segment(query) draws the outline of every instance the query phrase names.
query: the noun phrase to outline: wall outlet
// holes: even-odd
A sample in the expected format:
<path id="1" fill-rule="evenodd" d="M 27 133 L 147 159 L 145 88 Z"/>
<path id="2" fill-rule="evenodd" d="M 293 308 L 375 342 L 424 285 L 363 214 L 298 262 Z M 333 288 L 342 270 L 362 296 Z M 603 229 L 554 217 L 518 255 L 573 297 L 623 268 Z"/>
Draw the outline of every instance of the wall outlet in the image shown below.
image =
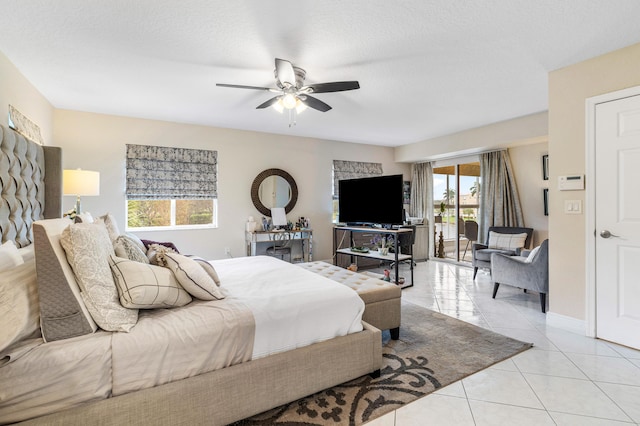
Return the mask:
<path id="1" fill-rule="evenodd" d="M 231 251 L 232 250 L 228 247 L 226 247 L 224 248 L 224 252 L 226 255 L 230 255 Z"/>

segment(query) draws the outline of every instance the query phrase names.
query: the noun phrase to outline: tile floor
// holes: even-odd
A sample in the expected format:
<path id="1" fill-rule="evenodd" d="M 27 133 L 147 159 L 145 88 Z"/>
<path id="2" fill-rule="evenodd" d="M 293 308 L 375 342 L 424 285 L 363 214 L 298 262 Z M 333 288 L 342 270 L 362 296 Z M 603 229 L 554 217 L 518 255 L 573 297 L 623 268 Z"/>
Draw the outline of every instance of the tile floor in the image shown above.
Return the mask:
<path id="1" fill-rule="evenodd" d="M 640 352 L 607 342 L 593 339 L 546 325 L 546 316 L 540 311 L 539 296 L 506 286 L 501 287 L 495 300 L 491 296 L 493 286 L 487 273 L 480 271 L 476 280 L 472 280 L 472 269 L 443 262 L 430 261 L 419 263 L 414 271 L 415 286 L 403 290 L 403 299 L 514 338 L 535 343 L 533 348 L 448 386 L 367 424 L 371 426 L 444 425 L 608 425 L 640 424 Z"/>

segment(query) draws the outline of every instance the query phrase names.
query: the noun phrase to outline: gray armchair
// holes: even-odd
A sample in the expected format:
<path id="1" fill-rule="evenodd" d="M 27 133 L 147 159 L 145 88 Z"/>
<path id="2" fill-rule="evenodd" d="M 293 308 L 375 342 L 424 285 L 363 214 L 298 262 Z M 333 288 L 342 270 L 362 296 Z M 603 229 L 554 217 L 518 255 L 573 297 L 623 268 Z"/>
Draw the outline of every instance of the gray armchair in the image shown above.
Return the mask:
<path id="1" fill-rule="evenodd" d="M 491 272 L 491 255 L 494 253 L 499 253 L 512 256 L 519 254 L 520 249 L 513 250 L 491 249 L 485 244 L 477 243 L 472 244 L 472 264 L 474 268 L 473 279 L 475 279 L 479 268 L 488 268 Z M 490 227 L 487 234 L 487 243 L 489 239 L 490 232 L 493 232 L 503 234 L 518 234 L 525 233 L 527 234 L 523 249 L 524 248 L 529 248 L 531 243 L 533 231 L 533 228 L 517 227 Z"/>
<path id="2" fill-rule="evenodd" d="M 492 253 L 492 279 L 494 283 L 493 298 L 495 299 L 500 284 L 508 285 L 524 289 L 524 291 L 531 291 L 539 293 L 542 312 L 546 313 L 546 298 L 548 291 L 549 274 L 548 269 L 548 240 L 544 240 L 530 262 L 527 262 L 527 257 L 515 256 L 509 256 L 498 253 Z"/>

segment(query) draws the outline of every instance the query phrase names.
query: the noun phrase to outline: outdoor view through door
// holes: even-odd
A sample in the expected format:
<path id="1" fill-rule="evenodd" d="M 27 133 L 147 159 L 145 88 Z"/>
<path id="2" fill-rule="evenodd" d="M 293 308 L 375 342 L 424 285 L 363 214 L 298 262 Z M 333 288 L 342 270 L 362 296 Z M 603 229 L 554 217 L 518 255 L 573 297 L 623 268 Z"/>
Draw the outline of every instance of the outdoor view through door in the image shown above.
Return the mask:
<path id="1" fill-rule="evenodd" d="M 472 256 L 471 249 L 473 242 L 477 241 L 479 196 L 480 192 L 480 162 L 474 162 L 433 168 L 433 190 L 434 224 L 435 240 L 433 256 L 437 258 L 443 258 L 466 262 L 471 262 Z"/>

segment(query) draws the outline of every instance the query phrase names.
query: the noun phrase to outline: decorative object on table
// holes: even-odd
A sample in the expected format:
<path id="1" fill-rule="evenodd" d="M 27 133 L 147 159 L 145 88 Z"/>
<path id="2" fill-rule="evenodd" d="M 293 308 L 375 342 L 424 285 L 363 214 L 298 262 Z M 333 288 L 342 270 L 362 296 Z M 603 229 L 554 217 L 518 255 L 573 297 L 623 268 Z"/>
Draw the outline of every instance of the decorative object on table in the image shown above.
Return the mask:
<path id="1" fill-rule="evenodd" d="M 385 256 L 389 253 L 389 249 L 393 244 L 393 238 L 389 237 L 385 234 L 375 234 L 371 241 L 372 243 L 377 249 L 380 254 Z"/>
<path id="2" fill-rule="evenodd" d="M 368 247 L 364 246 L 353 246 L 355 247 L 351 247 L 351 251 L 358 253 L 369 253 L 370 249 Z"/>
<path id="3" fill-rule="evenodd" d="M 285 209 L 282 207 L 271 207 L 271 213 L 272 225 L 277 228 L 286 227 L 288 223 L 286 216 Z"/>
<path id="4" fill-rule="evenodd" d="M 76 216 L 77 218 L 76 208 L 74 207 L 63 214 L 63 217 L 67 217 L 72 220 L 75 221 Z"/>
<path id="5" fill-rule="evenodd" d="M 386 269 L 383 272 L 383 281 L 391 282 L 390 274 L 390 270 Z"/>
<path id="6" fill-rule="evenodd" d="M 63 170 L 63 195 L 68 196 L 76 196 L 76 202 L 75 213 L 78 215 L 82 213 L 81 208 L 81 196 L 96 196 L 100 195 L 100 176 L 99 172 L 86 170 L 77 169 L 75 170 Z"/>
<path id="7" fill-rule="evenodd" d="M 246 231 L 252 233 L 256 231 L 257 227 L 257 223 L 254 218 L 253 216 L 249 216 L 246 225 Z"/>
<path id="8" fill-rule="evenodd" d="M 269 231 L 270 227 L 270 222 L 267 218 L 263 216 L 262 219 L 262 230 L 265 231 Z"/>

